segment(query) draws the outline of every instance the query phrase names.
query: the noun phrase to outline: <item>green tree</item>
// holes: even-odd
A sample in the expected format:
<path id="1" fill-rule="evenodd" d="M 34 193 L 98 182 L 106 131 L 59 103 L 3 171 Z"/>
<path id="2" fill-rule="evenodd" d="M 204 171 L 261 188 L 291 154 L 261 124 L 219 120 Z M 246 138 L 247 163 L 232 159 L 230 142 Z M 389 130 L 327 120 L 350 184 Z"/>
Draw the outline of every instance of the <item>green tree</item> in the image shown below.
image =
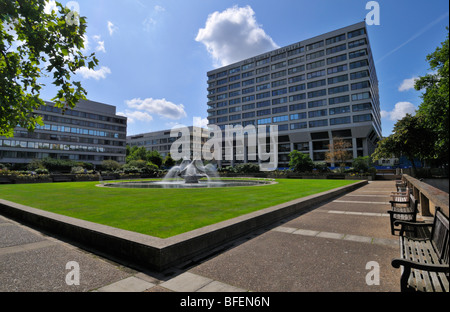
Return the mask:
<path id="1" fill-rule="evenodd" d="M 414 173 L 416 172 L 415 160 L 417 159 L 423 161 L 430 159 L 430 152 L 432 149 L 433 141 L 429 139 L 432 137 L 432 133 L 426 125 L 422 116 L 414 116 L 407 114 L 404 118 L 396 122 L 393 129 L 393 133 L 388 137 L 381 140 L 372 156 L 373 160 L 378 160 L 382 158 L 391 158 L 392 156 L 399 157 L 404 156 L 411 162 Z"/>
<path id="2" fill-rule="evenodd" d="M 175 161 L 171 156 L 171 155 L 169 152 L 168 154 L 165 158 L 163 164 L 165 167 L 170 168 L 174 166 L 176 162 Z"/>
<path id="3" fill-rule="evenodd" d="M 86 19 L 57 2 L 58 11 L 53 10 L 49 15 L 44 12 L 46 0 L 0 0 L 0 136 L 12 137 L 14 128 L 19 125 L 33 132 L 37 124 L 42 125 L 42 117 L 34 114 L 34 110 L 45 104 L 40 97 L 40 92 L 43 86 L 41 78 L 52 76 L 52 82 L 58 89 L 57 93 L 52 100 L 56 106 L 64 109 L 73 108 L 80 99 L 86 99 L 87 93 L 79 81 L 73 81 L 72 75 L 79 69 L 85 66 L 92 69 L 99 63 L 93 54 L 86 56 L 81 51 L 84 46 L 84 36 L 87 26 Z"/>
<path id="4" fill-rule="evenodd" d="M 296 150 L 294 150 L 288 154 L 290 159 L 289 163 L 289 167 L 295 172 L 308 172 L 313 170 L 314 166 L 314 164 L 308 154 L 302 153 Z"/>
<path id="5" fill-rule="evenodd" d="M 361 172 L 368 172 L 369 170 L 369 168 L 373 167 L 373 164 L 370 156 L 359 156 L 361 157 L 354 158 L 352 164 L 353 167 L 356 171 Z"/>
<path id="6" fill-rule="evenodd" d="M 151 162 L 158 167 L 158 168 L 162 166 L 163 160 L 162 156 L 160 155 L 158 151 L 154 150 L 152 151 L 148 151 L 146 155 L 146 160 L 147 160 Z"/>
<path id="7" fill-rule="evenodd" d="M 416 80 L 415 87 L 416 90 L 425 90 L 421 97 L 423 101 L 419 106 L 417 114 L 423 117 L 426 123 L 426 127 L 434 134 L 428 138 L 433 140 L 434 142 L 432 159 L 439 165 L 448 165 L 449 161 L 449 43 L 448 26 L 447 29 L 447 37 L 440 47 L 437 47 L 435 51 L 426 57 L 427 60 L 433 73 L 428 74 Z"/>

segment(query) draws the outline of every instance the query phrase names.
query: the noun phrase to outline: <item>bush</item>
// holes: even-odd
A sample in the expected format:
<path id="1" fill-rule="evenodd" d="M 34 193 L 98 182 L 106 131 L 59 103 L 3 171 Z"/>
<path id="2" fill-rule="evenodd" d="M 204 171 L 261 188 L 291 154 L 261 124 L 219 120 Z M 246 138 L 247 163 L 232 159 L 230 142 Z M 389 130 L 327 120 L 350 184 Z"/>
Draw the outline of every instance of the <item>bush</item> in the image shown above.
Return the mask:
<path id="1" fill-rule="evenodd" d="M 77 165 L 77 163 L 73 161 L 69 160 L 56 159 L 50 158 L 46 158 L 42 160 L 43 165 L 51 172 L 71 172 L 72 167 L 78 166 Z"/>
<path id="2" fill-rule="evenodd" d="M 113 171 L 117 170 L 121 168 L 121 166 L 117 161 L 111 160 L 104 160 L 101 165 L 103 170 L 109 171 Z"/>
<path id="3" fill-rule="evenodd" d="M 247 163 L 245 164 L 239 164 L 235 166 L 235 172 L 240 173 L 258 173 L 260 170 L 259 165 L 251 163 Z"/>
<path id="4" fill-rule="evenodd" d="M 318 162 L 320 163 L 315 163 L 314 165 L 314 169 L 315 169 L 319 172 L 324 173 L 329 171 L 329 169 L 326 163 L 324 162 Z"/>
<path id="5" fill-rule="evenodd" d="M 373 167 L 372 162 L 370 156 L 368 156 L 360 157 L 362 156 L 355 158 L 352 165 L 354 169 L 355 172 L 368 172 L 369 168 Z"/>
<path id="6" fill-rule="evenodd" d="M 295 172 L 299 173 L 300 172 L 309 172 L 313 170 L 314 166 L 314 164 L 308 154 L 302 153 L 296 150 L 293 151 L 289 153 L 289 155 L 290 160 L 289 165 L 291 169 Z"/>

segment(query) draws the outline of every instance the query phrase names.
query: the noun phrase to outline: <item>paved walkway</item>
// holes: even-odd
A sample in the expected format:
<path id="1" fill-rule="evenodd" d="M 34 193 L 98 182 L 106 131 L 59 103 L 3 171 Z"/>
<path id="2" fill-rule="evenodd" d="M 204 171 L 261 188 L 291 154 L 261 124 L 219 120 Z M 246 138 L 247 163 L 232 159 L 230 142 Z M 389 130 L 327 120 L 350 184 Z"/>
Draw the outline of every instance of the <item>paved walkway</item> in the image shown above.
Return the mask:
<path id="1" fill-rule="evenodd" d="M 246 237 L 220 253 L 187 267 L 174 268 L 162 273 L 135 270 L 84 251 L 58 239 L 24 226 L 0 215 L 0 292 L 87 292 L 91 291 L 104 292 L 229 292 L 356 292 L 399 292 L 400 271 L 391 267 L 391 259 L 399 255 L 398 238 L 390 234 L 389 216 L 385 213 L 389 208 L 389 194 L 396 189 L 393 181 L 375 181 L 350 193 L 320 205 Z"/>

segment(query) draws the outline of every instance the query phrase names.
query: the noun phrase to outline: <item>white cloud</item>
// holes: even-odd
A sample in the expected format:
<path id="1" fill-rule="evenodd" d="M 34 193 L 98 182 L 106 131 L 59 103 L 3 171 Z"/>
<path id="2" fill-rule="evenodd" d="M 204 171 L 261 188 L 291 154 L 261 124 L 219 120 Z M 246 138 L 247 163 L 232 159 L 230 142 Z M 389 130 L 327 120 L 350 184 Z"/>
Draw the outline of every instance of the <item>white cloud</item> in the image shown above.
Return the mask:
<path id="1" fill-rule="evenodd" d="M 114 25 L 111 21 L 108 21 L 107 23 L 107 27 L 110 35 L 111 37 L 115 31 L 116 32 L 118 29 L 118 27 Z"/>
<path id="2" fill-rule="evenodd" d="M 412 103 L 408 102 L 399 102 L 397 103 L 396 103 L 394 108 L 391 112 L 385 111 L 381 111 L 381 117 L 384 118 L 388 118 L 393 121 L 399 120 L 406 116 L 406 114 L 415 115 L 416 108 Z"/>
<path id="3" fill-rule="evenodd" d="M 153 9 L 148 16 L 144 20 L 142 23 L 144 31 L 149 32 L 155 27 L 160 19 L 160 14 L 165 11 L 165 8 L 161 6 L 157 5 L 155 5 Z"/>
<path id="4" fill-rule="evenodd" d="M 184 105 L 180 104 L 175 104 L 165 99 L 159 99 L 147 98 L 143 100 L 136 98 L 131 100 L 126 101 L 127 107 L 150 113 L 151 114 L 156 114 L 163 117 L 174 120 L 180 119 L 186 117 L 187 115 L 184 109 Z"/>
<path id="5" fill-rule="evenodd" d="M 419 77 L 414 77 L 407 79 L 403 80 L 402 84 L 399 86 L 398 90 L 401 92 L 406 91 L 412 89 L 414 89 L 415 81 Z"/>
<path id="6" fill-rule="evenodd" d="M 128 118 L 127 121 L 130 124 L 137 122 L 135 121 L 140 121 L 149 122 L 153 120 L 153 117 L 147 113 L 146 112 L 134 111 L 125 110 L 125 112 L 118 112 L 117 114 Z"/>
<path id="7" fill-rule="evenodd" d="M 208 119 L 206 118 L 197 117 L 193 117 L 193 126 L 197 127 L 206 128 L 207 128 L 208 123 Z"/>
<path id="8" fill-rule="evenodd" d="M 55 0 L 47 0 L 44 9 L 44 13 L 49 14 L 51 14 L 52 11 L 58 12 L 58 8 Z"/>
<path id="9" fill-rule="evenodd" d="M 96 35 L 94 36 L 93 37 L 93 38 L 97 43 L 96 51 L 98 52 L 102 52 L 106 53 L 105 45 L 105 41 L 101 41 L 101 37 L 100 35 Z"/>
<path id="10" fill-rule="evenodd" d="M 103 66 L 100 69 L 96 70 L 90 69 L 87 67 L 83 67 L 79 69 L 76 73 L 81 75 L 83 78 L 88 79 L 92 78 L 96 80 L 105 79 L 108 74 L 111 74 L 111 70 L 107 67 Z"/>
<path id="11" fill-rule="evenodd" d="M 239 61 L 246 58 L 278 48 L 278 45 L 265 32 L 257 22 L 255 17 L 255 13 L 252 8 L 248 6 L 241 8 L 235 6 L 222 12 L 217 11 L 209 15 L 204 28 L 199 29 L 197 36 L 195 40 L 204 44 L 214 60 L 223 66 Z"/>
<path id="12" fill-rule="evenodd" d="M 161 6 L 157 5 L 155 5 L 154 10 L 157 12 L 164 12 L 165 10 L 165 8 Z"/>

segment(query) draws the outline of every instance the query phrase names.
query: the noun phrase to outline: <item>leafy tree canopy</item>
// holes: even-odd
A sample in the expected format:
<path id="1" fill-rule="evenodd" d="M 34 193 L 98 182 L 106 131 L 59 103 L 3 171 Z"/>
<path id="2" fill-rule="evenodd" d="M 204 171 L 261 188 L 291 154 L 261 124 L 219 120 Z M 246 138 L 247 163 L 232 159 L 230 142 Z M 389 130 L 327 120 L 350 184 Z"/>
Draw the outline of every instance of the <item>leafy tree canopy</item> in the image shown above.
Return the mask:
<path id="1" fill-rule="evenodd" d="M 86 18 L 56 2 L 58 10 L 54 10 L 49 14 L 44 12 L 46 0 L 0 0 L 0 136 L 13 136 L 13 131 L 16 126 L 21 126 L 33 132 L 37 124 L 42 125 L 42 117 L 33 114 L 34 110 L 46 103 L 40 98 L 40 92 L 43 86 L 41 79 L 50 77 L 53 83 L 58 89 L 57 94 L 51 100 L 59 107 L 63 109 L 73 108 L 80 99 L 86 99 L 87 93 L 79 81 L 73 81 L 73 76 L 78 69 L 85 67 L 93 69 L 98 63 L 94 53 L 88 56 L 83 55 L 82 50 L 84 46 L 84 36 L 87 27 Z"/>

